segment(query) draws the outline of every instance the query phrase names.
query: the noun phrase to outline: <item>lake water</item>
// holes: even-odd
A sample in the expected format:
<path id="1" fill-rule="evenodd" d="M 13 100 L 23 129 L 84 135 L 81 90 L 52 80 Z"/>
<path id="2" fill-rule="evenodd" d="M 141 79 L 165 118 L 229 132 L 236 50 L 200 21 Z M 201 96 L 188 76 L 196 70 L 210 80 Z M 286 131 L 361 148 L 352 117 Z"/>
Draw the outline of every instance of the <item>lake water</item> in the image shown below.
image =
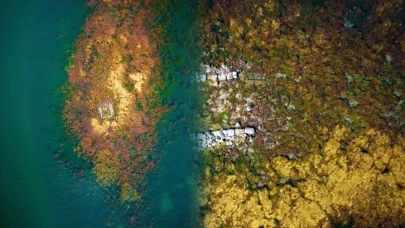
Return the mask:
<path id="1" fill-rule="evenodd" d="M 190 72 L 194 72 L 198 69 L 199 51 L 197 47 L 198 33 L 194 23 L 198 14 L 195 2 L 188 0 L 179 0 L 175 1 L 159 1 L 166 3 L 154 5 L 159 14 L 154 22 L 162 27 L 161 41 L 165 44 L 159 46 L 160 60 L 162 64 L 161 74 L 166 82 L 168 89 L 165 104 L 173 108 L 166 114 L 158 126 L 158 143 L 155 153 L 161 153 L 162 158 L 157 168 L 148 177 L 148 190 L 141 203 L 135 206 L 136 214 L 140 215 L 137 225 L 152 227 L 195 227 L 198 223 L 198 210 L 196 200 L 200 159 L 193 147 L 189 137 L 191 133 L 196 132 L 196 116 L 195 111 L 200 97 L 195 85 L 190 84 Z"/>
<path id="2" fill-rule="evenodd" d="M 23 1 L 7 1 L 1 4 L 1 81 L 0 85 L 1 103 L 1 141 L 0 145 L 1 205 L 1 227 L 106 227 L 106 221 L 121 223 L 120 209 L 114 202 L 114 192 L 99 187 L 90 171 L 90 167 L 73 153 L 72 146 L 65 137 L 59 114 L 61 102 L 56 89 L 67 79 L 63 69 L 68 55 L 67 51 L 79 33 L 88 10 L 84 0 L 27 0 Z M 83 169 L 82 176 L 78 169 Z"/>
<path id="3" fill-rule="evenodd" d="M 61 100 L 56 90 L 66 79 L 66 75 L 62 70 L 66 63 L 69 48 L 78 34 L 89 10 L 85 5 L 85 0 L 15 0 L 2 3 L 0 18 L 1 22 L 0 109 L 0 178 L 1 182 L 0 193 L 1 227 L 105 227 L 109 225 L 116 227 L 126 227 L 131 226 L 126 216 L 133 214 L 137 217 L 136 225 L 142 227 L 191 227 L 196 220 L 195 196 L 197 183 L 195 178 L 196 158 L 186 136 L 193 129 L 192 108 L 196 101 L 192 98 L 195 94 L 185 80 L 186 76 L 179 73 L 186 66 L 195 66 L 194 39 L 190 37 L 180 43 L 178 37 L 193 26 L 180 18 L 191 12 L 192 2 L 178 1 L 171 7 L 172 12 L 182 9 L 169 23 L 180 28 L 166 37 L 166 41 L 177 40 L 172 48 L 176 50 L 170 58 L 177 58 L 181 55 L 186 57 L 174 64 L 166 63 L 167 77 L 173 79 L 171 97 L 167 102 L 177 108 L 165 116 L 164 121 L 159 128 L 159 143 L 157 151 L 162 154 L 161 164 L 148 178 L 149 191 L 139 203 L 130 207 L 121 204 L 117 198 L 119 194 L 113 189 L 100 188 L 90 171 L 91 167 L 75 155 L 72 150 L 75 143 L 65 137 L 60 118 Z"/>
<path id="4" fill-rule="evenodd" d="M 194 23 L 198 14 L 195 0 L 179 0 L 175 1 L 161 1 L 167 3 L 156 10 L 160 13 L 155 22 L 162 26 L 164 31 L 161 38 L 164 44 L 159 46 L 160 58 L 162 65 L 161 75 L 165 78 L 170 92 L 166 103 L 174 108 L 164 118 L 158 128 L 159 132 L 157 150 L 162 153 L 162 160 L 155 172 L 149 177 L 150 191 L 144 198 L 149 202 L 153 202 L 152 206 L 145 212 L 144 221 L 154 227 L 194 227 L 198 221 L 198 210 L 196 206 L 197 181 L 199 166 L 199 157 L 193 148 L 189 138 L 190 133 L 196 132 L 196 116 L 195 111 L 200 97 L 195 85 L 190 84 L 190 77 L 189 72 L 196 72 L 198 68 L 199 56 L 198 43 L 198 32 Z"/>

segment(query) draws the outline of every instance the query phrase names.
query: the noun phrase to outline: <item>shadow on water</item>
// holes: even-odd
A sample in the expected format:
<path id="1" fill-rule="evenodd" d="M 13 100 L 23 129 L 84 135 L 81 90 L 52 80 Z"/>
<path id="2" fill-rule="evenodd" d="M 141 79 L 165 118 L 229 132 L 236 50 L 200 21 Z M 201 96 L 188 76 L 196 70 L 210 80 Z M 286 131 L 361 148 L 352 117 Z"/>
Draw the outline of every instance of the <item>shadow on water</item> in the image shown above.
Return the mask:
<path id="1" fill-rule="evenodd" d="M 74 142 L 66 138 L 60 117 L 61 98 L 55 91 L 66 79 L 66 75 L 63 71 L 68 56 L 67 47 L 71 46 L 80 29 L 89 10 L 85 5 L 86 0 L 26 0 L 22 1 L 6 1 L 1 7 L 1 66 L 0 91 L 1 107 L 0 118 L 1 122 L 0 165 L 0 212 L 2 216 L 0 227 L 104 227 L 109 224 L 118 227 L 122 225 L 122 216 L 125 212 L 118 199 L 116 189 L 102 189 L 96 182 L 89 165 L 75 155 L 72 150 Z"/>

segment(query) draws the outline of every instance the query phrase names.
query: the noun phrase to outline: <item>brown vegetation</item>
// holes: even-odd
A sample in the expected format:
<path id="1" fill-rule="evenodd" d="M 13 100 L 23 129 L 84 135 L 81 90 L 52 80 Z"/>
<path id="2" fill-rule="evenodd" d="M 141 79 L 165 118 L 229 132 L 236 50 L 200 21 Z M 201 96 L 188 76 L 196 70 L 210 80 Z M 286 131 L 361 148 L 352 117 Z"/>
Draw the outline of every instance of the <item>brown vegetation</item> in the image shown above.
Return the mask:
<path id="1" fill-rule="evenodd" d="M 154 144 L 155 136 L 155 125 L 161 116 L 163 109 L 159 107 L 150 108 L 148 103 L 156 99 L 152 94 L 151 80 L 159 84 L 159 79 L 154 72 L 158 65 L 154 56 L 157 47 L 150 41 L 153 35 L 148 29 L 145 22 L 150 15 L 147 1 L 90 1 L 88 5 L 94 7 L 94 11 L 88 17 L 76 44 L 77 51 L 72 55 L 74 65 L 68 67 L 69 71 L 69 92 L 64 109 L 64 115 L 69 133 L 77 136 L 80 141 L 78 152 L 85 158 L 95 164 L 93 170 L 98 180 L 105 185 L 116 184 L 120 185 L 123 199 L 133 200 L 137 198 L 137 188 L 142 181 L 143 174 L 155 166 L 155 156 L 151 150 Z M 108 110 L 108 102 L 113 105 L 112 117 L 101 117 L 98 108 L 103 107 Z"/>

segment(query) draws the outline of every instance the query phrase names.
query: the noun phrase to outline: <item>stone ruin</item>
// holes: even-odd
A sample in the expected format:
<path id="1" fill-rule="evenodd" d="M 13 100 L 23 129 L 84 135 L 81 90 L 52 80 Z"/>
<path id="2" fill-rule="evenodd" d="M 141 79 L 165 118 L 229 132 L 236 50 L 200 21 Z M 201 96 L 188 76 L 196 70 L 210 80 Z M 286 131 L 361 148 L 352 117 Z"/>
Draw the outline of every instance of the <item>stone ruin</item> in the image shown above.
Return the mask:
<path id="1" fill-rule="evenodd" d="M 247 139 L 252 141 L 255 134 L 255 130 L 253 127 L 239 128 L 240 125 L 235 128 L 204 132 L 193 135 L 192 138 L 198 148 L 202 149 L 212 147 L 218 144 L 223 143 L 228 146 L 234 146 L 238 142 L 243 141 Z M 215 67 L 201 63 L 199 73 L 195 73 L 190 80 L 195 83 L 201 83 L 208 82 L 209 85 L 217 87 L 221 87 L 223 83 L 231 81 L 237 79 L 244 68 L 246 64 L 242 61 L 236 61 L 234 65 L 228 66 L 223 64 L 219 67 Z M 249 113 L 254 109 L 254 105 L 249 105 L 245 108 Z M 216 98 L 221 99 L 226 99 L 228 94 L 223 94 Z M 216 111 L 219 112 L 225 111 L 221 109 L 223 111 Z"/>
<path id="2" fill-rule="evenodd" d="M 202 149 L 212 147 L 220 143 L 224 143 L 229 146 L 233 146 L 236 140 L 244 140 L 248 138 L 252 139 L 254 137 L 255 133 L 255 129 L 251 127 L 247 127 L 242 129 L 240 128 L 227 129 L 198 133 L 194 135 L 193 140 L 195 143 L 197 147 Z"/>
<path id="3" fill-rule="evenodd" d="M 240 71 L 231 71 L 231 70 L 228 66 L 222 65 L 220 66 L 222 67 L 212 67 L 208 65 L 201 65 L 200 68 L 200 73 L 197 73 L 189 79 L 193 82 L 197 82 L 198 83 L 208 81 L 211 85 L 215 85 L 214 86 L 218 84 L 218 82 L 224 81 L 228 81 L 233 80 L 237 78 Z"/>
<path id="4" fill-rule="evenodd" d="M 104 119 L 109 119 L 114 115 L 114 111 L 113 104 L 112 102 L 106 102 L 99 105 L 98 106 L 98 112 L 101 118 Z"/>

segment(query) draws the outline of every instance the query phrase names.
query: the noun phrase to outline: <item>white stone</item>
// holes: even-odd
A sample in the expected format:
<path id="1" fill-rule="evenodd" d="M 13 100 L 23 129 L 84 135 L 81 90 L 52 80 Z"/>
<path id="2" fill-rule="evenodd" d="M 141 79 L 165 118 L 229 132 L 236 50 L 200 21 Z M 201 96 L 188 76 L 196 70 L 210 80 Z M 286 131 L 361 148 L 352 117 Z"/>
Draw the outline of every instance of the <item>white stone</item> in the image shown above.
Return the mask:
<path id="1" fill-rule="evenodd" d="M 255 129 L 247 127 L 249 128 L 241 129 L 239 128 L 235 129 L 227 129 L 223 130 L 211 131 L 203 133 L 197 133 L 195 136 L 196 139 L 195 142 L 200 148 L 206 148 L 211 147 L 223 142 L 227 145 L 230 146 L 234 145 L 234 142 L 237 141 L 245 139 L 249 134 L 250 136 L 254 135 L 254 130 Z M 253 142 L 253 138 L 249 137 L 249 142 Z"/>
<path id="2" fill-rule="evenodd" d="M 254 135 L 255 133 L 255 132 L 254 128 L 248 127 L 244 129 L 244 133 L 248 135 Z"/>
<path id="3" fill-rule="evenodd" d="M 107 117 L 107 118 L 111 118 L 114 114 L 113 104 L 110 102 L 108 104 L 110 113 L 109 114 Z"/>
<path id="4" fill-rule="evenodd" d="M 223 138 L 229 139 L 234 137 L 235 135 L 235 130 L 233 129 L 229 129 L 227 130 L 223 130 L 224 135 L 225 137 Z"/>
<path id="5" fill-rule="evenodd" d="M 227 75 L 222 73 L 218 75 L 218 81 L 225 81 L 227 77 L 225 76 Z"/>
<path id="6" fill-rule="evenodd" d="M 235 71 L 233 73 L 232 71 L 232 76 L 235 80 L 237 77 L 237 72 Z"/>
<path id="7" fill-rule="evenodd" d="M 288 76 L 286 74 L 278 73 L 276 74 L 276 78 L 285 78 Z"/>
<path id="8" fill-rule="evenodd" d="M 214 138 L 221 139 L 222 139 L 222 136 L 221 131 L 212 131 L 212 134 L 216 137 Z"/>
<path id="9" fill-rule="evenodd" d="M 200 64 L 200 69 L 201 73 L 203 73 L 207 74 L 211 73 L 211 67 L 209 65 L 205 64 Z"/>
<path id="10" fill-rule="evenodd" d="M 203 74 L 201 75 L 199 75 L 199 81 L 201 82 L 205 82 L 207 80 L 207 76 Z"/>
<path id="11" fill-rule="evenodd" d="M 231 80 L 234 79 L 232 73 L 230 72 L 231 73 L 227 73 L 226 78 L 227 76 L 227 80 Z"/>

